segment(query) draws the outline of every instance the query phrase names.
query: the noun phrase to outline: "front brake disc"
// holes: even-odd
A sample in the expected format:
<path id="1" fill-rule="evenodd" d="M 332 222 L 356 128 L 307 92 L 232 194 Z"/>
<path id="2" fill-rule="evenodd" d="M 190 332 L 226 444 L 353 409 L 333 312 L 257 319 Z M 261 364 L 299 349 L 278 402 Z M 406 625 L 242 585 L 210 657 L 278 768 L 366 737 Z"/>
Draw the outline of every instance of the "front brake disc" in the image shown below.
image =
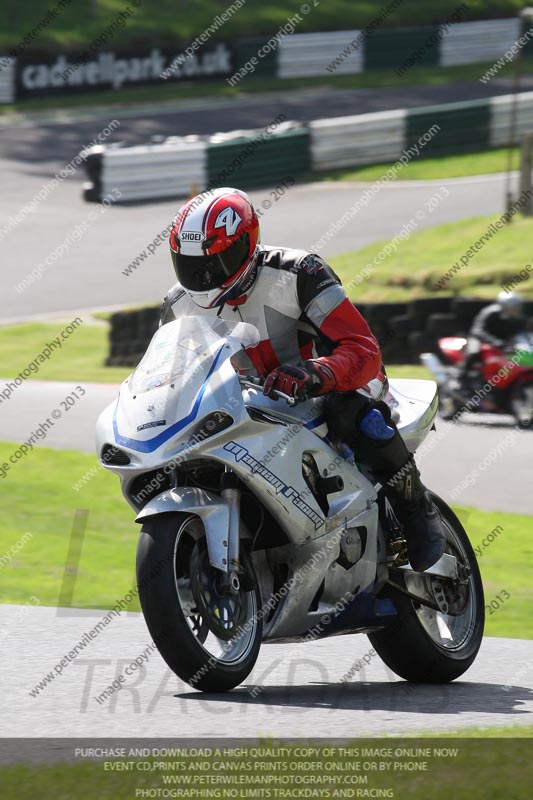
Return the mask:
<path id="1" fill-rule="evenodd" d="M 246 620 L 246 604 L 242 602 L 244 592 L 220 594 L 217 588 L 217 570 L 210 564 L 204 539 L 196 543 L 193 549 L 189 563 L 191 587 L 195 602 L 203 620 L 211 631 L 217 638 L 228 641 L 233 638 Z"/>

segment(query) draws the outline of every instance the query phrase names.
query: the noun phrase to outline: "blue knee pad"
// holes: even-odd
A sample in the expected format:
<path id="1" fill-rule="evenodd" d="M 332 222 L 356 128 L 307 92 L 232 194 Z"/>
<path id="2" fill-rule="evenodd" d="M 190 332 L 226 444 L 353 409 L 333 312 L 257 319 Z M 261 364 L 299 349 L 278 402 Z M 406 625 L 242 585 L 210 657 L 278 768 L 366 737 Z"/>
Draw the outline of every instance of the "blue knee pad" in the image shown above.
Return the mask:
<path id="1" fill-rule="evenodd" d="M 396 430 L 387 424 L 383 415 L 377 408 L 373 408 L 363 417 L 360 423 L 360 429 L 363 434 L 370 439 L 380 441 L 388 441 L 395 437 Z"/>

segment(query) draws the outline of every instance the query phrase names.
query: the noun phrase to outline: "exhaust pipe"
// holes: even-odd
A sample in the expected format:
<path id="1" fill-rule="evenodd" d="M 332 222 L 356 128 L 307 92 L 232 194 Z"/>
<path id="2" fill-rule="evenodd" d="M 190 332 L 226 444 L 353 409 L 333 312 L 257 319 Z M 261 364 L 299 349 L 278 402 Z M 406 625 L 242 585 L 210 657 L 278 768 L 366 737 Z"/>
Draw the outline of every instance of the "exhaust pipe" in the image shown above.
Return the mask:
<path id="1" fill-rule="evenodd" d="M 420 359 L 423 365 L 427 367 L 433 375 L 439 384 L 446 383 L 449 377 L 445 368 L 437 356 L 433 353 L 428 352 L 420 354 Z"/>

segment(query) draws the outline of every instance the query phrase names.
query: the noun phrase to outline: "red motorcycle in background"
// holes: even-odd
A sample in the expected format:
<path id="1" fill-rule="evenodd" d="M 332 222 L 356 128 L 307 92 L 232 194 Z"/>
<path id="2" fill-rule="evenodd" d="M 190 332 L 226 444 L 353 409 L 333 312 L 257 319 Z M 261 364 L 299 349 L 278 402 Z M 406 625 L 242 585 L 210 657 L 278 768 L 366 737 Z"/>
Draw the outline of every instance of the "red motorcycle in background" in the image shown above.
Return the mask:
<path id="1" fill-rule="evenodd" d="M 533 429 L 533 336 L 524 333 L 515 337 L 504 350 L 485 344 L 481 345 L 477 375 L 461 375 L 461 365 L 466 355 L 467 338 L 457 336 L 445 337 L 438 340 L 438 353 L 421 353 L 420 360 L 433 374 L 439 389 L 439 414 L 445 420 L 453 418 L 457 413 L 465 411 L 514 415 L 519 428 Z"/>

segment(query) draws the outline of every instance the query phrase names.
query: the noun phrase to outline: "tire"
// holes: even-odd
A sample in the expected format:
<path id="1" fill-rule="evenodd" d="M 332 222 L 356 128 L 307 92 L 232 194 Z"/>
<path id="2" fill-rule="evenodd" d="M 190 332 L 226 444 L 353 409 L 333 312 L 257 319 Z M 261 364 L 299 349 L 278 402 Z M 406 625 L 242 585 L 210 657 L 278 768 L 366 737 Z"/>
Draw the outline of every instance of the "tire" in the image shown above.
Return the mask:
<path id="1" fill-rule="evenodd" d="M 453 552 L 463 564 L 467 564 L 471 571 L 466 588 L 460 601 L 465 603 L 464 612 L 458 616 L 452 616 L 426 608 L 387 584 L 385 588 L 386 594 L 394 603 L 398 612 L 398 617 L 389 627 L 368 636 L 372 645 L 388 667 L 405 680 L 418 683 L 447 683 L 461 676 L 472 664 L 475 659 L 482 641 L 484 625 L 484 599 L 481 578 L 473 550 L 466 533 L 460 522 L 451 509 L 439 498 L 432 494 L 432 498 L 442 517 L 447 539 L 446 552 Z M 393 581 L 405 589 L 414 581 L 430 582 L 434 587 L 436 579 L 421 573 L 412 574 L 399 570 L 393 574 Z M 446 644 L 441 631 L 436 630 L 438 617 L 453 637 L 453 641 Z"/>
<path id="2" fill-rule="evenodd" d="M 146 519 L 142 527 L 137 550 L 137 579 L 142 610 L 150 633 L 161 655 L 171 669 L 184 681 L 194 688 L 207 692 L 224 692 L 242 683 L 252 670 L 258 655 L 262 636 L 262 626 L 257 614 L 260 604 L 260 596 L 251 561 L 242 547 L 240 557 L 246 572 L 238 593 L 222 597 L 215 590 L 215 577 L 221 574 L 209 564 L 204 526 L 197 517 L 180 513 L 166 513 Z"/>
<path id="3" fill-rule="evenodd" d="M 516 420 L 518 427 L 524 430 L 529 430 L 533 429 L 533 382 L 523 382 L 515 385 L 511 390 L 509 401 L 510 409 Z"/>
<path id="4" fill-rule="evenodd" d="M 451 392 L 441 385 L 440 384 L 438 390 L 439 400 L 438 411 L 440 418 L 446 421 L 452 419 L 461 407 L 454 398 Z"/>

